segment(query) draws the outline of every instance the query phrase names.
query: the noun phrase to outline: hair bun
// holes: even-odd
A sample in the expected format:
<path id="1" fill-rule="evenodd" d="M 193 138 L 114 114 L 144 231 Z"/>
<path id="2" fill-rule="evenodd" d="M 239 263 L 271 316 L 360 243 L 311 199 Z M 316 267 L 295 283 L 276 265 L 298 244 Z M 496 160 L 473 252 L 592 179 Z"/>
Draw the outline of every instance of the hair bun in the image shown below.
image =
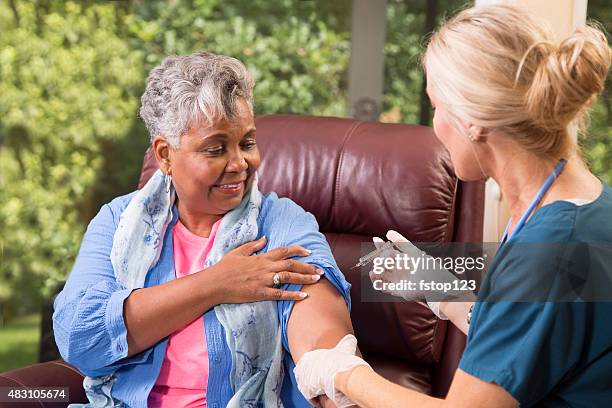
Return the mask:
<path id="1" fill-rule="evenodd" d="M 551 50 L 542 58 L 526 95 L 526 104 L 528 112 L 537 126 L 548 131 L 556 131 L 564 129 L 584 111 L 590 107 L 604 87 L 604 83 L 612 60 L 612 53 L 604 33 L 595 28 L 587 26 L 578 29 L 575 33 L 560 43 L 556 50 Z"/>

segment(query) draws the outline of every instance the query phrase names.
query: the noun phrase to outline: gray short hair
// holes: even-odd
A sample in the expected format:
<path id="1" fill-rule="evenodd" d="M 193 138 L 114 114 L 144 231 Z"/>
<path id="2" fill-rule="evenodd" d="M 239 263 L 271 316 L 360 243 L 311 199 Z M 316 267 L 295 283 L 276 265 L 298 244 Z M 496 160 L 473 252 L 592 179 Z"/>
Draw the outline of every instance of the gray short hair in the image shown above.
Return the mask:
<path id="1" fill-rule="evenodd" d="M 201 121 L 209 125 L 223 119 L 230 119 L 237 114 L 237 100 L 244 98 L 252 111 L 252 102 L 253 80 L 243 63 L 231 57 L 209 53 L 196 53 L 189 56 L 167 56 L 160 65 L 152 70 L 148 77 L 145 91 L 141 99 L 140 117 L 143 119 L 151 140 L 158 135 L 164 137 L 175 150 L 179 147 L 181 135 L 194 123 Z"/>

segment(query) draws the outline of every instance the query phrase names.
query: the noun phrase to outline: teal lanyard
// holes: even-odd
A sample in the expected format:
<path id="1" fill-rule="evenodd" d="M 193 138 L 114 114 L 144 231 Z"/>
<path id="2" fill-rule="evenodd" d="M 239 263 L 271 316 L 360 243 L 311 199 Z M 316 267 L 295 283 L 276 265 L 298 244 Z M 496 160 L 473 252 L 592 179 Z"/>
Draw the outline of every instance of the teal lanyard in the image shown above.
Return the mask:
<path id="1" fill-rule="evenodd" d="M 501 241 L 502 244 L 508 239 L 510 239 L 521 231 L 527 220 L 536 207 L 537 207 L 546 193 L 563 170 L 567 162 L 565 159 L 560 159 L 550 175 L 548 177 L 543 184 L 529 206 L 519 220 L 511 235 L 508 238 L 508 232 L 511 222 L 510 220 L 507 225 Z"/>

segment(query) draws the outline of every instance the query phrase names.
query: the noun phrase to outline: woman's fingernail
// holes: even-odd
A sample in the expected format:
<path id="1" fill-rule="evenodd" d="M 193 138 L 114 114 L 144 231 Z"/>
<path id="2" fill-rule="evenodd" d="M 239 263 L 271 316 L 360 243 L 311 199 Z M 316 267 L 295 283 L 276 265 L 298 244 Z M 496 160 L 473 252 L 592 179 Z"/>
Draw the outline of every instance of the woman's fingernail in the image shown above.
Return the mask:
<path id="1" fill-rule="evenodd" d="M 311 275 L 312 280 L 317 281 L 319 280 L 321 276 L 319 275 Z"/>
<path id="2" fill-rule="evenodd" d="M 266 239 L 265 235 L 261 237 L 260 240 L 265 241 Z"/>
<path id="3" fill-rule="evenodd" d="M 305 292 L 300 292 L 299 295 L 299 297 L 303 299 L 307 297 L 309 295 Z"/>
<path id="4" fill-rule="evenodd" d="M 305 249 L 305 251 L 307 255 L 311 255 L 312 251 L 308 249 Z"/>
<path id="5" fill-rule="evenodd" d="M 318 268 L 316 270 L 319 275 L 323 275 L 324 273 L 324 271 Z"/>

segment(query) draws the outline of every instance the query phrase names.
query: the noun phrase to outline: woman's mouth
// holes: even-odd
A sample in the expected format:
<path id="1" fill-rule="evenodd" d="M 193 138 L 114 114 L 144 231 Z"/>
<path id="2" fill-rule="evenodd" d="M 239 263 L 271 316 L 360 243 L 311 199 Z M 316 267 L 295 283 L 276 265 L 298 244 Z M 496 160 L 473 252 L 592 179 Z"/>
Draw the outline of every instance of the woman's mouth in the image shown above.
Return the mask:
<path id="1" fill-rule="evenodd" d="M 234 183 L 228 183 L 216 185 L 215 186 L 221 193 L 229 195 L 233 195 L 241 193 L 243 189 L 244 184 L 244 180 L 240 182 Z"/>

